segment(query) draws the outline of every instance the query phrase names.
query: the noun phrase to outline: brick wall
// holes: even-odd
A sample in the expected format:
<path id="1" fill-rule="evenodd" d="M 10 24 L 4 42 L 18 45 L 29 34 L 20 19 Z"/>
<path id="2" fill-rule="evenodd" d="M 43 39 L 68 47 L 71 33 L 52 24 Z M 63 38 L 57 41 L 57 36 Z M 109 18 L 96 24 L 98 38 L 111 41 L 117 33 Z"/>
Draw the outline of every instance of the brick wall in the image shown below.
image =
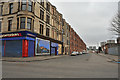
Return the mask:
<path id="1" fill-rule="evenodd" d="M 70 27 L 70 55 L 73 51 L 82 52 L 84 50 L 86 50 L 86 45 L 76 32 L 75 32 L 73 28 Z"/>

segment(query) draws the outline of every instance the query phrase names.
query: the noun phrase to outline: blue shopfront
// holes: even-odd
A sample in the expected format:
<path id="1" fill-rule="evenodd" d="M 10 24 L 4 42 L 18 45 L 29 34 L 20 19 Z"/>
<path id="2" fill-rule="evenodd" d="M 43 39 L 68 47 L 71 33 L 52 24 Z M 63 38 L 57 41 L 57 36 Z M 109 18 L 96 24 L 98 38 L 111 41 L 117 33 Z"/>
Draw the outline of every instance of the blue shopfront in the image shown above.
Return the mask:
<path id="1" fill-rule="evenodd" d="M 31 57 L 41 55 L 58 55 L 58 43 L 61 44 L 63 43 L 58 41 L 57 41 L 53 39 L 43 36 L 39 35 L 39 34 L 28 31 L 20 31 L 16 32 L 4 33 L 0 34 L 0 54 L 5 57 Z"/>
<path id="2" fill-rule="evenodd" d="M 51 42 L 51 55 L 58 55 L 58 43 Z"/>
<path id="3" fill-rule="evenodd" d="M 22 31 L 18 32 L 4 33 L 0 34 L 0 38 L 1 44 L 0 45 L 1 51 L 0 49 L 0 54 L 2 54 L 2 56 L 7 57 L 33 57 L 35 53 L 34 48 L 35 39 L 36 35 L 30 32 L 26 31 Z"/>

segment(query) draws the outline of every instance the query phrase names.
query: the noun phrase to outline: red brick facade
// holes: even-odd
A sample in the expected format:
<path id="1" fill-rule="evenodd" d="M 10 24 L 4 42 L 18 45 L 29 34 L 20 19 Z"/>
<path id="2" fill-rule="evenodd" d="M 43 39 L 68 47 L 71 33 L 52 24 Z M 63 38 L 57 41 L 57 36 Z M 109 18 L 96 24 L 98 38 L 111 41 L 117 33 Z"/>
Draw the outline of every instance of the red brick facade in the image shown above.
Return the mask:
<path id="1" fill-rule="evenodd" d="M 73 51 L 82 52 L 84 50 L 86 50 L 86 45 L 76 32 L 75 32 L 73 28 L 70 27 L 70 55 Z"/>

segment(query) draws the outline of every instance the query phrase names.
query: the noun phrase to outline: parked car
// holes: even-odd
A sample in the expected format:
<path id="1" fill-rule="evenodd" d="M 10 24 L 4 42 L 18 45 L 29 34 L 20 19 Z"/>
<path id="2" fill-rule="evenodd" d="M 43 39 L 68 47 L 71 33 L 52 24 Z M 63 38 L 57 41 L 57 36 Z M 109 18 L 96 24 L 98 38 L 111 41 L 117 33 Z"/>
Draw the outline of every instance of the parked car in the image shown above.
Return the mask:
<path id="1" fill-rule="evenodd" d="M 79 52 L 76 52 L 77 55 L 79 55 Z"/>
<path id="2" fill-rule="evenodd" d="M 87 54 L 87 52 L 83 51 L 82 54 Z"/>
<path id="3" fill-rule="evenodd" d="M 82 55 L 82 52 L 79 52 L 80 55 Z"/>
<path id="4" fill-rule="evenodd" d="M 71 53 L 71 56 L 76 56 L 77 55 L 77 51 L 76 53 L 75 51 Z"/>
<path id="5" fill-rule="evenodd" d="M 87 54 L 87 51 L 83 50 L 82 54 Z"/>

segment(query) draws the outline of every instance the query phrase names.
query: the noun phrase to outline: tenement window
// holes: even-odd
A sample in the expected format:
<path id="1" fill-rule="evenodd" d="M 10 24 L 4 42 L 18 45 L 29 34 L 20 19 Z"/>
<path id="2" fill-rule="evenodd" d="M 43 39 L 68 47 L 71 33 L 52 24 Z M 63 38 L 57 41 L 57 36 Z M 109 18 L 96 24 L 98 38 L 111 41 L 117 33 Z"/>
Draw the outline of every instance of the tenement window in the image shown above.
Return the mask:
<path id="1" fill-rule="evenodd" d="M 49 28 L 46 28 L 46 36 L 49 36 Z"/>
<path id="2" fill-rule="evenodd" d="M 44 35 L 43 34 L 44 30 L 44 25 L 42 24 L 40 24 L 40 34 Z"/>
<path id="3" fill-rule="evenodd" d="M 44 8 L 44 0 L 41 0 L 40 3 Z"/>
<path id="4" fill-rule="evenodd" d="M 2 22 L 0 20 L 0 31 L 1 33 L 1 29 L 2 25 L 1 26 Z"/>
<path id="5" fill-rule="evenodd" d="M 25 19 L 27 18 L 23 17 L 21 18 L 20 19 L 20 24 L 21 22 L 20 29 L 25 29 Z"/>
<path id="6" fill-rule="evenodd" d="M 32 12 L 32 4 L 31 0 L 28 0 L 28 11 Z"/>
<path id="7" fill-rule="evenodd" d="M 43 20 L 44 20 L 44 11 L 40 10 L 40 19 Z"/>
<path id="8" fill-rule="evenodd" d="M 67 41 L 67 45 L 69 45 L 68 39 Z"/>
<path id="9" fill-rule="evenodd" d="M 59 35 L 57 31 L 57 40 L 59 37 Z"/>
<path id="10" fill-rule="evenodd" d="M 22 0 L 22 8 L 21 6 L 22 10 L 26 10 L 27 6 L 27 1 L 26 0 Z"/>
<path id="11" fill-rule="evenodd" d="M 47 8 L 46 6 L 47 11 L 50 11 L 50 7 L 49 3 L 46 4 Z"/>
<path id="12" fill-rule="evenodd" d="M 50 21 L 50 16 L 48 14 L 46 17 L 46 21 L 49 25 Z"/>
<path id="13" fill-rule="evenodd" d="M 27 10 L 31 12 L 32 12 L 32 1 L 30 0 L 22 0 L 22 4 L 21 9 L 23 10 Z"/>
<path id="14" fill-rule="evenodd" d="M 17 31 L 19 28 L 19 18 L 17 18 Z"/>
<path id="15" fill-rule="evenodd" d="M 10 3 L 9 6 L 9 14 L 13 13 L 13 3 Z"/>
<path id="16" fill-rule="evenodd" d="M 31 18 L 27 18 L 27 29 L 29 29 L 30 31 L 31 27 L 32 19 Z"/>
<path id="17" fill-rule="evenodd" d="M 52 30 L 52 38 L 54 38 L 54 30 Z"/>
<path id="18" fill-rule="evenodd" d="M 8 23 L 8 31 L 11 31 L 12 24 L 12 20 L 9 20 Z"/>
<path id="19" fill-rule="evenodd" d="M 3 5 L 0 5 L 0 16 L 2 16 L 3 9 Z"/>

